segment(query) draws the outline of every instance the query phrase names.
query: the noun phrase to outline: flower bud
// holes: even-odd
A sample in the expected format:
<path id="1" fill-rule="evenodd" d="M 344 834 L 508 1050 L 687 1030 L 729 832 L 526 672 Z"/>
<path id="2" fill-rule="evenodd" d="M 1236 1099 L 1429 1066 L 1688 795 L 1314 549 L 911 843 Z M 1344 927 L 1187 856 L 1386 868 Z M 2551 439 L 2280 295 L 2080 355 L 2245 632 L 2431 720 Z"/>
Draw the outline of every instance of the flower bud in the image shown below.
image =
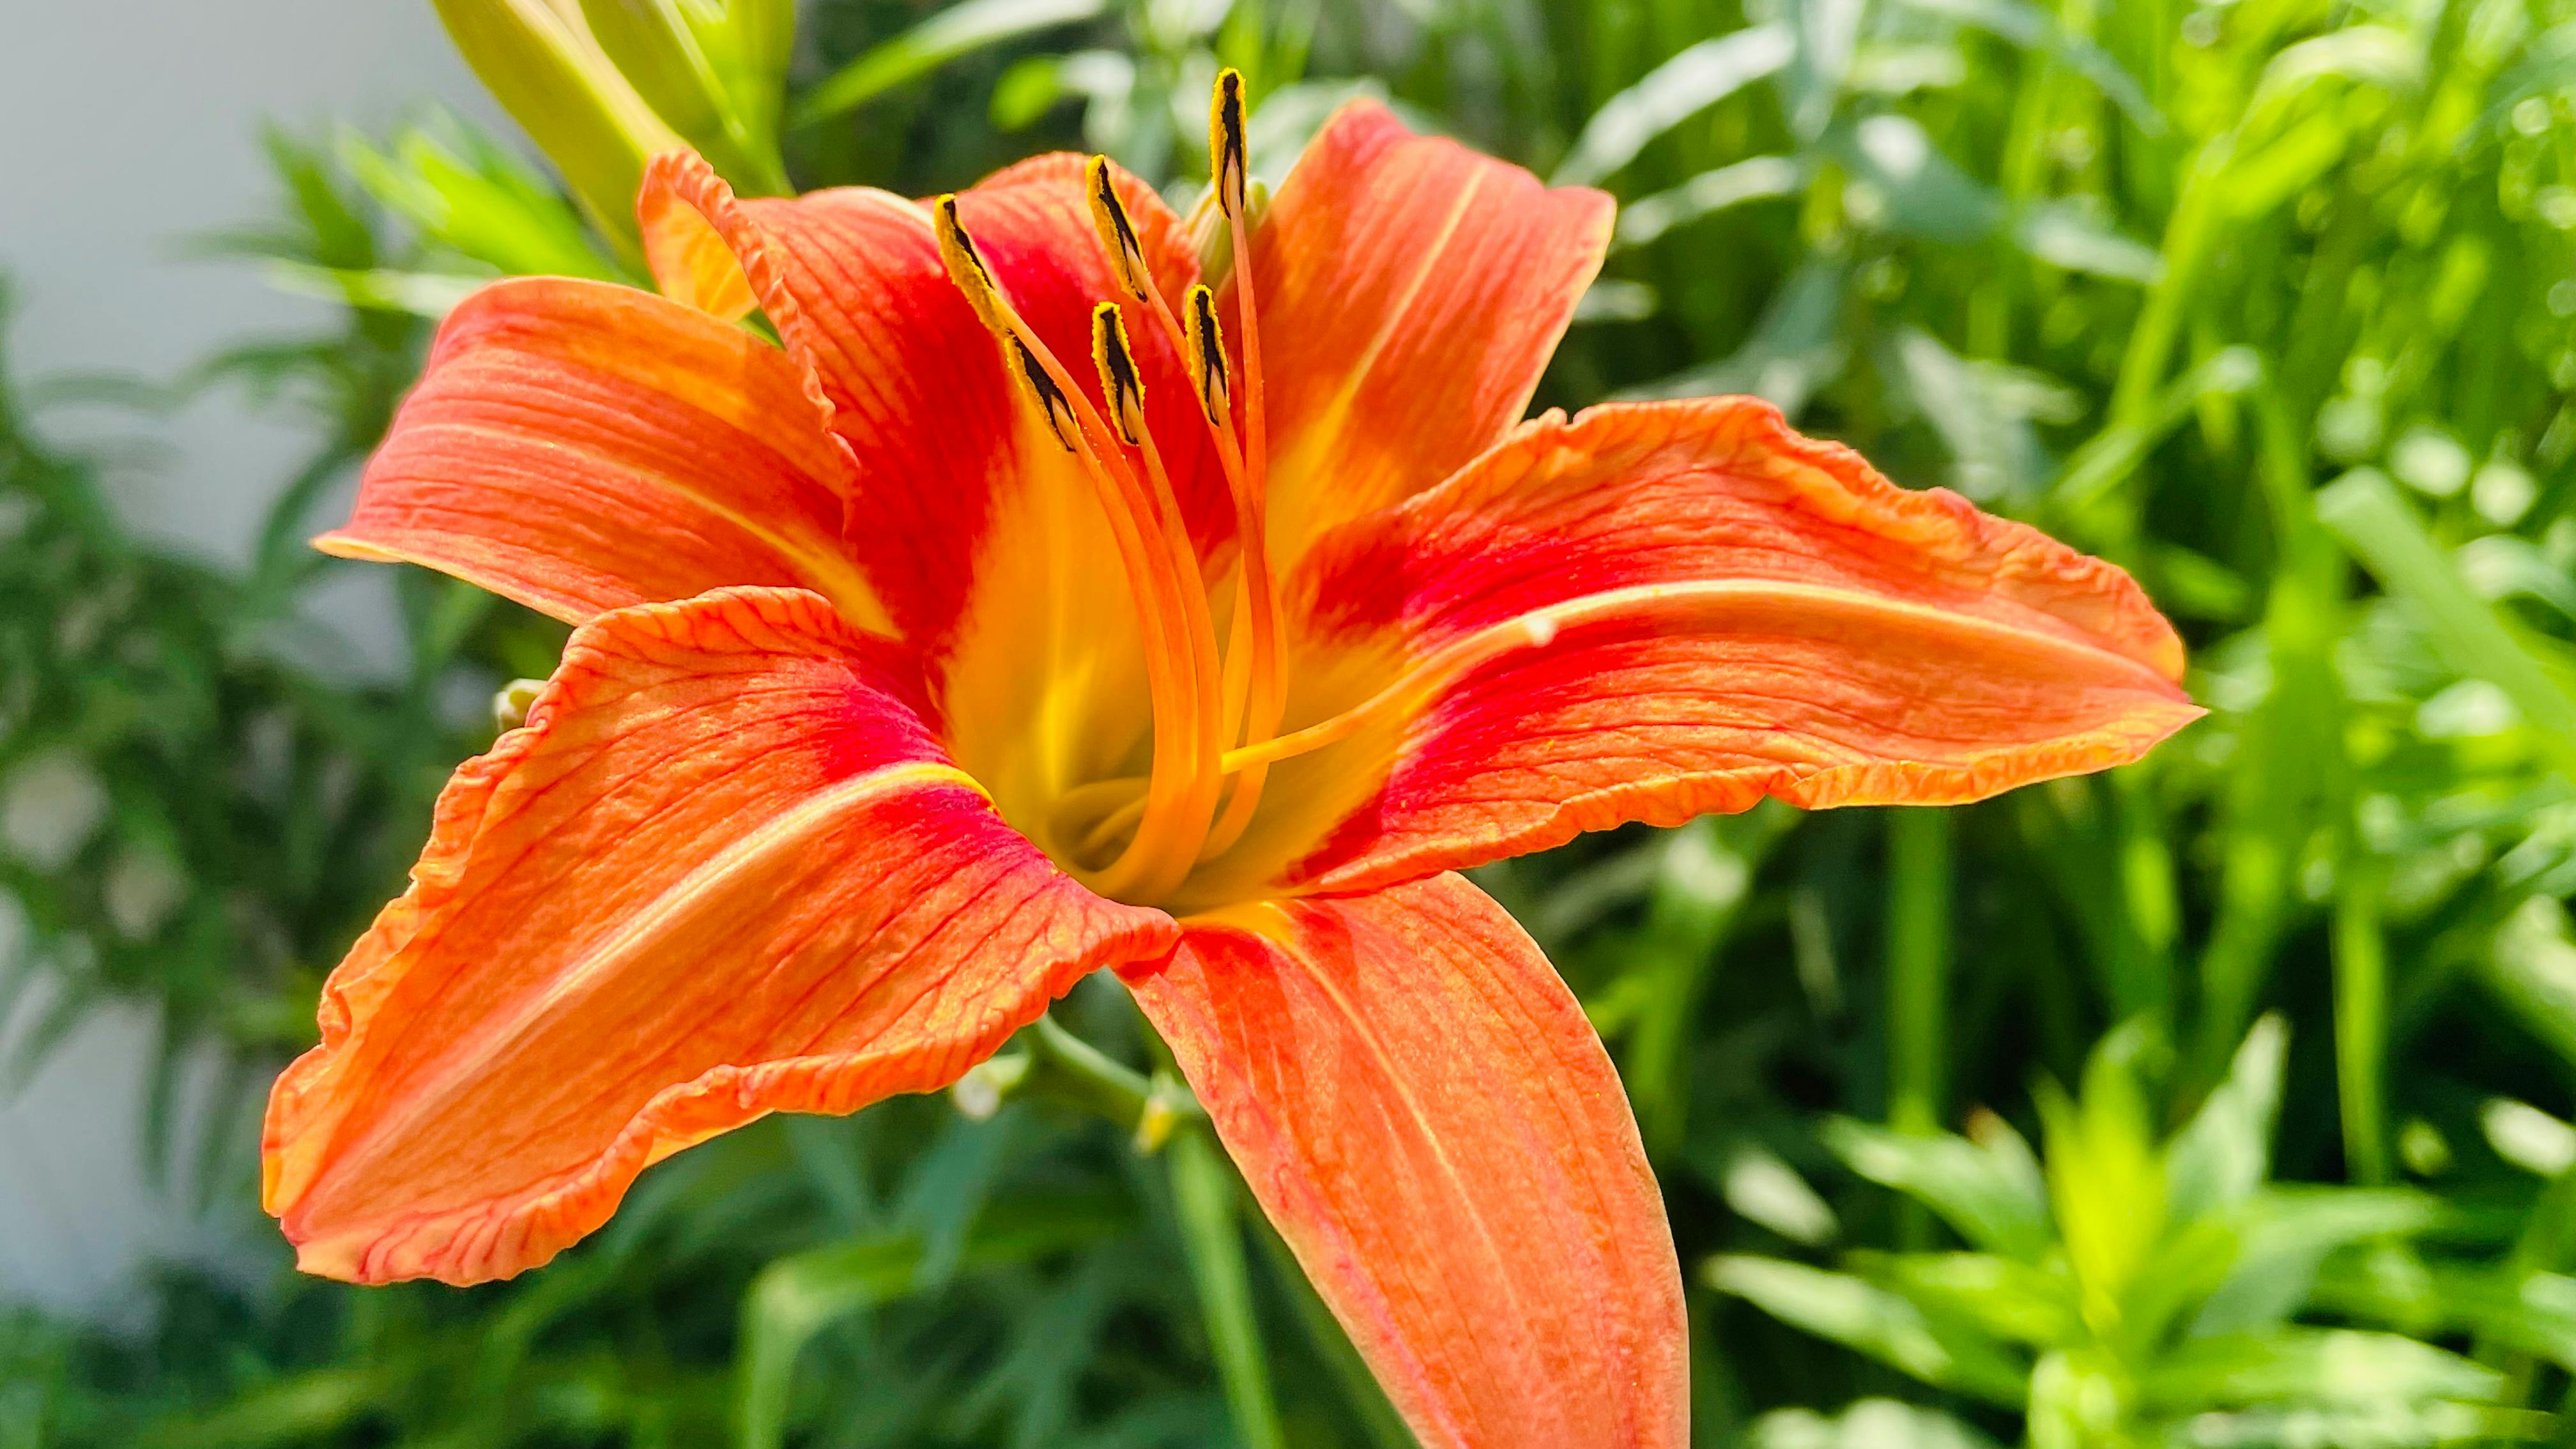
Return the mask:
<path id="1" fill-rule="evenodd" d="M 635 234 L 634 203 L 648 158 L 683 145 L 682 137 L 660 118 L 610 60 L 583 19 L 578 0 L 432 0 L 460 52 L 494 96 L 560 170 L 571 190 L 606 234 L 631 242 Z"/>

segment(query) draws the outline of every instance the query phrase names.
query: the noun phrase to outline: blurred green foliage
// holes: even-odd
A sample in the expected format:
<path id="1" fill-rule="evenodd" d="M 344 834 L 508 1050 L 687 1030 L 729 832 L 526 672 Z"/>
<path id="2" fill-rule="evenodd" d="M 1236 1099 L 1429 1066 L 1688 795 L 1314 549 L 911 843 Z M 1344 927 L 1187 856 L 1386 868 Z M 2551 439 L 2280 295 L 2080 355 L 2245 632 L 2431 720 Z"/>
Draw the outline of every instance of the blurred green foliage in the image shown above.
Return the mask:
<path id="1" fill-rule="evenodd" d="M 1691 1286 L 1697 1436 L 1765 1447 L 2416 1444 L 2566 1438 L 2576 1333 L 2576 553 L 2576 7 L 2565 0 L 2137 0 L 817 0 L 789 51 L 776 6 L 713 0 L 441 0 L 479 69 L 559 161 L 564 190 L 510 147 L 436 115 L 391 136 L 276 143 L 285 220 L 232 239 L 286 284 L 349 302 L 342 330 L 218 362 L 314 409 L 325 438 L 239 579 L 154 557 L 114 526 L 89 466 L 46 450 L 18 405 L 0 409 L 1 882 L 63 994 L 43 1042 L 108 994 L 159 1001 L 173 1042 L 220 1037 L 252 1105 L 332 958 L 401 874 L 440 774 L 489 728 L 453 703 L 546 668 L 559 632 L 457 585 L 402 575 L 410 658 L 367 686 L 296 661 L 297 606 L 326 568 L 297 545 L 382 426 L 432 318 L 483 277 L 525 271 L 631 276 L 615 178 L 657 126 L 697 141 L 745 191 L 862 182 L 925 194 L 1048 146 L 1103 150 L 1190 201 L 1215 67 L 1250 79 L 1255 170 L 1275 180 L 1332 105 L 1361 90 L 1542 174 L 1619 194 L 1618 240 L 1540 401 L 1756 391 L 1913 485 L 1944 484 L 2131 567 L 2186 629 L 2209 718 L 2140 766 L 1948 812 L 1753 813 L 1606 836 L 1478 873 L 1560 963 L 1617 1056 L 1664 1185 Z M 357 1292 L 287 1276 L 258 1294 L 173 1278 L 156 1335 L 120 1342 L 24 1316 L 0 1326 L 0 1445 L 1405 1445 L 1341 1335 L 1163 1082 L 1117 990 L 1092 985 L 958 1096 L 758 1125 L 657 1167 L 601 1236 L 520 1283 Z M 16 825 L 86 799 L 90 822 L 68 848 L 32 853 Z M 500 54 L 472 25 L 551 25 L 552 60 Z M 569 65 L 591 98 L 513 89 L 510 64 Z M 1161 1111 L 1175 1133 L 1149 1154 L 1125 1124 Z"/>

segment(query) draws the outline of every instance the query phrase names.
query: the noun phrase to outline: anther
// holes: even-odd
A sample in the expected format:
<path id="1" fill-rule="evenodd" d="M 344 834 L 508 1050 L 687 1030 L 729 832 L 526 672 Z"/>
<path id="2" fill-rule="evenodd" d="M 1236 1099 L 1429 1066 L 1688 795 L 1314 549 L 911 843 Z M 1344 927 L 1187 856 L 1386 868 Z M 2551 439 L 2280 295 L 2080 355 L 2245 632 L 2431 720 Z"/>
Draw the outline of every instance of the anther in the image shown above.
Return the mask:
<path id="1" fill-rule="evenodd" d="M 1146 422 L 1143 410 L 1144 387 L 1127 338 L 1121 308 L 1116 302 L 1102 302 L 1093 310 L 1094 356 L 1112 422 L 1125 444 L 1140 446 L 1146 439 Z"/>
<path id="2" fill-rule="evenodd" d="M 1086 167 L 1086 188 L 1093 221 L 1106 254 L 1111 260 L 1121 285 L 1136 301 L 1150 301 L 1149 279 L 1140 243 L 1117 188 L 1106 156 L 1094 155 Z"/>
<path id="3" fill-rule="evenodd" d="M 1215 105 L 1211 109 L 1210 144 L 1215 192 L 1218 204 L 1228 218 L 1241 216 L 1245 206 L 1247 169 L 1242 78 L 1237 70 L 1228 68 L 1221 71 L 1216 81 Z"/>
<path id="4" fill-rule="evenodd" d="M 986 263 L 960 220 L 956 195 L 940 195 L 935 205 L 937 241 L 942 258 L 952 280 L 986 326 L 999 334 L 1010 332 L 999 298 L 999 289 Z"/>
<path id="5" fill-rule="evenodd" d="M 1211 289 L 1203 283 L 1192 286 L 1185 301 L 1189 372 L 1211 423 L 1222 426 L 1230 415 L 1230 381 L 1224 343 Z"/>
<path id="6" fill-rule="evenodd" d="M 1067 452 L 1078 451 L 1077 435 L 1078 423 L 1069 399 L 1032 350 L 1016 333 L 1010 333 L 1007 340 L 1015 353 L 1023 383 L 1038 403 L 1053 434 Z"/>

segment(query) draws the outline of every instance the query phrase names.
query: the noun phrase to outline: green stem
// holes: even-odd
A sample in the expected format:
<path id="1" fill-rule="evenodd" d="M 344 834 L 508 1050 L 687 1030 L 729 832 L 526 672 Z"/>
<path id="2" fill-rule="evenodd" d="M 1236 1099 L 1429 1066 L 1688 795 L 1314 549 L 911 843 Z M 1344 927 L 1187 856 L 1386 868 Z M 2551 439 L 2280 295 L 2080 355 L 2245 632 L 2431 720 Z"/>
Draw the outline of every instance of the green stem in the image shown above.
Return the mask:
<path id="1" fill-rule="evenodd" d="M 1239 1218 L 1235 1175 L 1205 1131 L 1187 1130 L 1175 1134 L 1165 1152 L 1182 1238 L 1208 1332 L 1221 1384 L 1242 1449 L 1284 1449 L 1285 1444 L 1251 1296 Z"/>
<path id="2" fill-rule="evenodd" d="M 2335 905 L 2331 934 L 2334 978 L 2334 1022 L 2339 1103 L 2348 1175 L 2356 1182 L 2376 1185 L 2388 1181 L 2382 1074 L 2386 1042 L 2387 998 L 2386 950 L 2380 910 L 2384 873 L 2357 859 L 2347 859 Z"/>
<path id="3" fill-rule="evenodd" d="M 984 1112 L 1003 1096 L 1040 1101 L 1103 1118 L 1136 1133 L 1141 1148 L 1153 1151 L 1178 1125 L 1204 1120 L 1204 1112 L 1178 1080 L 1159 1074 L 1152 1079 L 1114 1060 L 1061 1025 L 1050 1015 L 1042 1015 L 1014 1040 L 1019 1051 L 993 1058 L 975 1071 L 994 1074 Z"/>
<path id="4" fill-rule="evenodd" d="M 1889 1124 L 1901 1131 L 1929 1134 L 1940 1130 L 1948 1038 L 1947 992 L 1950 962 L 1952 855 L 1949 815 L 1939 809 L 1900 809 L 1889 818 L 1889 867 L 1891 890 L 1887 928 Z"/>
<path id="5" fill-rule="evenodd" d="M 1365 1436 L 1365 1443 L 1376 1449 L 1418 1449 L 1418 1443 L 1392 1405 L 1376 1377 L 1330 1309 L 1314 1289 L 1301 1264 L 1273 1226 L 1257 1217 L 1251 1227 L 1270 1269 L 1314 1349 L 1338 1383 Z"/>

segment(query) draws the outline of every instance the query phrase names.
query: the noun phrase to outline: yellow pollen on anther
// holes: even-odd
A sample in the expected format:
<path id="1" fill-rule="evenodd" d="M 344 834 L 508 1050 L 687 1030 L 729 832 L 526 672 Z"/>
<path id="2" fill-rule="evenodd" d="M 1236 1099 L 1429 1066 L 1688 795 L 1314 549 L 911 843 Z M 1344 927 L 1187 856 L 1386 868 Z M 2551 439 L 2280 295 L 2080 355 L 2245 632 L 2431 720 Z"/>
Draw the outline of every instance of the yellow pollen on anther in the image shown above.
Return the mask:
<path id="1" fill-rule="evenodd" d="M 1229 368 L 1211 291 L 1204 283 L 1193 285 L 1187 295 L 1187 337 L 1186 360 L 1203 409 L 1213 426 L 1231 421 Z"/>
<path id="2" fill-rule="evenodd" d="M 953 281 L 988 329 L 1006 334 L 1010 331 L 1003 318 L 998 288 L 990 271 L 959 217 L 957 196 L 952 193 L 940 195 L 935 204 L 937 223 L 935 229 L 943 261 Z"/>
<path id="3" fill-rule="evenodd" d="M 1143 386 L 1126 334 L 1121 308 L 1114 302 L 1103 302 L 1094 307 L 1094 358 L 1111 418 L 1125 444 L 1138 447 L 1148 439 L 1147 426 L 1143 411 Z"/>
<path id="4" fill-rule="evenodd" d="M 1213 184 L 1217 203 L 1229 218 L 1240 217 L 1245 204 L 1247 183 L 1244 103 L 1241 75 L 1229 67 L 1221 71 L 1216 79 L 1210 118 L 1210 150 Z"/>
<path id="5" fill-rule="evenodd" d="M 1136 301 L 1151 301 L 1153 292 L 1150 273 L 1142 254 L 1142 247 L 1119 194 L 1106 156 L 1094 155 L 1086 166 L 1086 193 L 1093 220 L 1104 251 L 1123 286 Z"/>

